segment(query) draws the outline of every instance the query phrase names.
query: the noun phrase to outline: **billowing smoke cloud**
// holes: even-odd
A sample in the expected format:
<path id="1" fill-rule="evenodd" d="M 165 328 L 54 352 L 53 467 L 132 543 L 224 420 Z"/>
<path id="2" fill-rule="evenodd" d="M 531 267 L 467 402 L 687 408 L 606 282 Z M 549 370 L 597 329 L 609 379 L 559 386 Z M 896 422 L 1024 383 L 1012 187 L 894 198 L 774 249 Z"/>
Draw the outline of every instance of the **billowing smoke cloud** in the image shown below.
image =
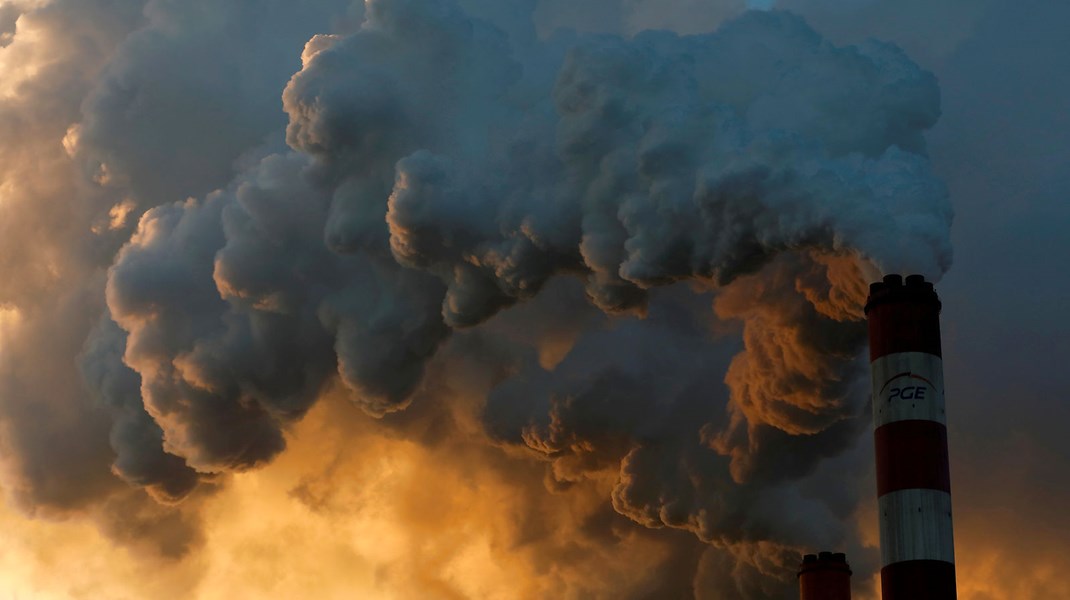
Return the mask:
<path id="1" fill-rule="evenodd" d="M 0 128 L 4 142 L 0 148 L 0 294 L 0 445 L 3 449 L 4 489 L 17 505 L 29 512 L 57 517 L 69 515 L 125 486 L 107 474 L 109 417 L 89 400 L 74 368 L 75 357 L 85 341 L 91 323 L 103 308 L 100 273 L 92 270 L 98 244 L 83 227 L 93 218 L 86 204 L 69 202 L 80 193 L 62 144 L 68 124 L 78 118 L 78 103 L 118 42 L 133 25 L 134 14 L 120 3 L 84 2 L 76 5 L 36 7 L 37 3 L 4 4 L 4 19 L 17 24 L 18 33 L 0 48 L 4 77 L 0 99 Z M 104 12 L 101 4 L 115 4 Z"/>
<path id="2" fill-rule="evenodd" d="M 286 139 L 301 155 L 269 157 L 222 193 L 149 212 L 111 270 L 108 297 L 113 317 L 132 334 L 125 361 L 142 375 L 146 405 L 165 429 L 165 445 L 204 472 L 252 466 L 282 449 L 277 425 L 302 415 L 335 359 L 342 378 L 368 410 L 378 414 L 403 406 L 447 328 L 476 325 L 514 302 L 532 297 L 557 273 L 582 277 L 591 301 L 606 311 L 645 313 L 649 288 L 688 279 L 723 287 L 763 268 L 788 271 L 747 299 L 719 299 L 720 316 L 745 320 L 747 348 L 728 373 L 749 424 L 774 426 L 790 434 L 814 433 L 845 416 L 839 398 L 820 382 L 841 380 L 843 366 L 794 364 L 774 330 L 796 337 L 796 361 L 850 361 L 861 341 L 857 328 L 835 324 L 857 319 L 858 274 L 830 293 L 831 276 L 805 275 L 814 259 L 766 267 L 779 253 L 815 251 L 938 274 L 948 265 L 946 202 L 942 186 L 927 173 L 920 134 L 938 115 L 935 82 L 889 45 L 837 51 L 793 16 L 754 13 L 706 37 L 683 38 L 668 33 L 577 42 L 566 54 L 552 92 L 511 99 L 512 87 L 526 88 L 505 36 L 489 23 L 469 17 L 450 2 L 375 2 L 360 30 L 350 36 L 313 38 L 283 97 L 290 120 Z M 775 56 L 736 61 L 769 39 L 782 46 Z M 839 75 L 844 89 L 814 83 L 826 70 Z M 787 309 L 778 295 L 803 297 Z M 783 110 L 789 100 L 805 110 Z"/>
<path id="3" fill-rule="evenodd" d="M 258 12 L 263 5 L 121 1 L 68 1 L 3 3 L 3 28 L 14 32 L 0 47 L 0 64 L 4 73 L 0 102 L 3 166 L 0 170 L 0 285 L 0 401 L 5 491 L 27 512 L 55 517 L 91 516 L 119 539 L 156 538 L 160 552 L 175 556 L 198 536 L 188 533 L 180 544 L 166 527 L 120 525 L 137 514 L 158 514 L 146 523 L 190 523 L 178 512 L 163 511 L 139 493 L 111 475 L 111 470 L 166 501 L 188 496 L 198 478 L 183 459 L 163 452 L 161 427 L 145 412 L 140 391 L 141 378 L 121 362 L 127 336 L 105 315 L 105 272 L 136 223 L 141 207 L 165 203 L 224 185 L 233 175 L 229 165 L 286 123 L 278 108 L 277 91 L 300 64 L 299 56 L 276 47 L 277 35 L 254 35 L 236 26 L 253 16 L 288 24 L 286 37 L 298 46 L 312 34 L 348 24 L 345 2 L 305 5 L 296 19 L 277 8 L 267 17 Z M 213 126 L 217 135 L 193 135 L 205 114 L 241 114 L 259 129 L 234 142 L 240 131 Z M 241 76 L 239 49 L 256 56 L 254 40 L 280 60 Z M 189 156 L 209 156 L 208 162 L 168 164 L 169 158 L 189 149 Z M 176 138 L 160 132 L 183 114 L 190 119 Z M 164 186 L 163 173 L 176 174 L 182 185 Z M 161 86 L 181 80 L 185 83 L 161 92 Z M 139 447 L 139 452 L 122 452 L 122 447 Z M 145 143 L 126 145 L 134 137 Z"/>
<path id="4" fill-rule="evenodd" d="M 228 474 L 262 467 L 285 450 L 293 426 L 336 385 L 386 431 L 439 450 L 477 441 L 488 472 L 544 471 L 546 480 L 517 476 L 522 493 L 601 498 L 597 517 L 576 526 L 591 546 L 622 544 L 617 519 L 649 528 L 662 534 L 690 569 L 685 586 L 668 565 L 644 590 L 780 597 L 800 549 L 849 545 L 860 569 L 872 566 L 850 518 L 858 503 L 851 485 L 817 494 L 813 482 L 853 448 L 865 421 L 860 305 L 868 278 L 882 270 L 907 270 L 938 278 L 950 265 L 950 209 L 944 187 L 930 172 L 923 135 L 940 116 L 937 81 L 889 43 L 837 47 L 789 13 L 746 13 L 708 34 L 644 31 L 630 37 L 585 34 L 591 18 L 549 3 L 416 0 L 215 3 L 155 1 L 96 3 L 84 10 L 99 22 L 115 12 L 124 20 L 84 26 L 96 52 L 69 54 L 48 64 L 61 73 L 14 83 L 2 124 L 23 139 L 44 139 L 33 160 L 54 172 L 47 189 L 19 189 L 25 164 L 13 162 L 3 177 L 25 207 L 38 198 L 45 208 L 3 221 L 5 251 L 42 227 L 67 227 L 71 235 L 47 242 L 30 267 L 5 257 L 3 274 L 20 283 L 0 299 L 14 309 L 17 334 L 4 333 L 3 382 L 8 486 L 28 506 L 143 515 L 135 528 L 101 516 L 101 528 L 121 540 L 156 536 L 159 553 L 178 556 L 197 541 L 190 510 Z M 650 2 L 621 2 L 606 7 L 629 34 L 652 24 L 698 33 L 679 5 L 653 16 Z M 0 11 L 0 52 L 22 52 L 23 21 L 58 37 L 72 8 L 60 2 L 21 15 L 12 41 L 1 36 L 12 16 Z M 70 421 L 50 425 L 67 445 L 47 445 L 14 425 L 46 420 L 26 398 L 55 397 Z M 50 341 L 68 361 L 38 374 L 16 363 Z M 471 379 L 457 406 L 442 408 L 451 368 Z M 726 2 L 701 13 L 712 25 L 741 8 Z M 67 473 L 38 466 L 61 456 L 79 457 Z M 516 544 L 542 545 L 551 533 L 532 530 Z M 79 100 L 38 104 L 45 91 Z M 133 495 L 123 482 L 143 489 L 163 507 Z M 53 289 L 65 292 L 45 307 L 32 307 Z M 79 373 L 60 390 L 58 371 Z"/>

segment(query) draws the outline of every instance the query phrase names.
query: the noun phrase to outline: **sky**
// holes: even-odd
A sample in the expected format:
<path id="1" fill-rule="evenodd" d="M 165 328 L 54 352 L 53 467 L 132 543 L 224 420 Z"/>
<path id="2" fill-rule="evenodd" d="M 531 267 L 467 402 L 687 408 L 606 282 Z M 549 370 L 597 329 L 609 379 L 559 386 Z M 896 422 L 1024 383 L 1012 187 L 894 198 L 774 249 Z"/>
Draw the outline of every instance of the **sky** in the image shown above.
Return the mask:
<path id="1" fill-rule="evenodd" d="M 799 555 L 826 549 L 848 553 L 856 599 L 876 599 L 879 560 L 863 305 L 868 283 L 890 272 L 925 274 L 940 292 L 959 595 L 965 600 L 1069 597 L 1070 441 L 1067 437 L 1070 284 L 1061 276 L 1070 248 L 1070 41 L 1061 30 L 1070 6 L 1043 0 L 766 0 L 509 0 L 0 0 L 0 490 L 0 598 L 111 598 L 794 598 Z"/>

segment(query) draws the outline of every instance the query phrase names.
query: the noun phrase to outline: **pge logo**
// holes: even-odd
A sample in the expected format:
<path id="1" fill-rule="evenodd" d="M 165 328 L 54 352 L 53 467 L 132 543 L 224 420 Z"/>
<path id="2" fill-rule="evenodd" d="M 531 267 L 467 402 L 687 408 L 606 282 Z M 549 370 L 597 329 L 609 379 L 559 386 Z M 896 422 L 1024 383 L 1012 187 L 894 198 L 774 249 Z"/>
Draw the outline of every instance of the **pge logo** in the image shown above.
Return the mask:
<path id="1" fill-rule="evenodd" d="M 888 379 L 882 387 L 882 392 L 894 383 L 899 384 L 895 387 L 891 387 L 888 391 L 887 402 L 892 402 L 896 400 L 926 400 L 929 390 L 936 390 L 936 386 L 928 379 L 920 375 L 909 372 L 904 372 L 896 375 Z M 918 385 L 919 382 L 926 385 Z"/>
<path id="2" fill-rule="evenodd" d="M 905 400 L 924 400 L 927 388 L 923 386 L 910 386 L 912 387 L 892 388 L 889 392 L 888 402 L 890 402 L 898 398 Z"/>

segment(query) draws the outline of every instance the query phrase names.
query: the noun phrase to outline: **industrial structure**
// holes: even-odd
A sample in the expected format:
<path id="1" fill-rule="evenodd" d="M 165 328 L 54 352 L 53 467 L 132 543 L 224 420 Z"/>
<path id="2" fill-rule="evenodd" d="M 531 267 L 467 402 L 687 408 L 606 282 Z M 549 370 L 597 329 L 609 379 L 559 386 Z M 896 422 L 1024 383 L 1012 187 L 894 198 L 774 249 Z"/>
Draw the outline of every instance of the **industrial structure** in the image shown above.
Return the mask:
<path id="1" fill-rule="evenodd" d="M 818 555 L 810 554 L 805 555 L 798 574 L 800 600 L 851 600 L 851 571 L 845 555 L 841 553 L 822 552 Z"/>
<path id="2" fill-rule="evenodd" d="M 865 309 L 869 330 L 873 410 L 881 549 L 881 587 L 883 600 L 954 600 L 956 596 L 949 466 L 939 318 L 941 303 L 931 283 L 918 274 L 907 277 L 905 283 L 900 275 L 889 275 L 871 286 Z"/>

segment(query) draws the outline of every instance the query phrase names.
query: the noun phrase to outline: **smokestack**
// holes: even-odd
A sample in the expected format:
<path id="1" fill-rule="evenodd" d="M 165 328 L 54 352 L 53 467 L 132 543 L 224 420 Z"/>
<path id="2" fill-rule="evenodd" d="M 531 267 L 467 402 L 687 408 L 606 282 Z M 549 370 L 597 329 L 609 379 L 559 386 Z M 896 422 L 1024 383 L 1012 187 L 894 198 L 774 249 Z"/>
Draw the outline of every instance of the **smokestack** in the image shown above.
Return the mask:
<path id="1" fill-rule="evenodd" d="M 882 567 L 881 582 L 883 600 L 947 600 L 956 598 L 949 467 L 939 324 L 940 301 L 932 286 L 920 275 L 907 276 L 905 284 L 899 275 L 887 275 L 882 282 L 873 283 L 865 309 L 869 328 Z"/>
<path id="2" fill-rule="evenodd" d="M 850 600 L 850 578 L 852 573 L 843 553 L 820 552 L 820 555 L 809 554 L 804 556 L 798 574 L 800 594 L 800 600 Z"/>

